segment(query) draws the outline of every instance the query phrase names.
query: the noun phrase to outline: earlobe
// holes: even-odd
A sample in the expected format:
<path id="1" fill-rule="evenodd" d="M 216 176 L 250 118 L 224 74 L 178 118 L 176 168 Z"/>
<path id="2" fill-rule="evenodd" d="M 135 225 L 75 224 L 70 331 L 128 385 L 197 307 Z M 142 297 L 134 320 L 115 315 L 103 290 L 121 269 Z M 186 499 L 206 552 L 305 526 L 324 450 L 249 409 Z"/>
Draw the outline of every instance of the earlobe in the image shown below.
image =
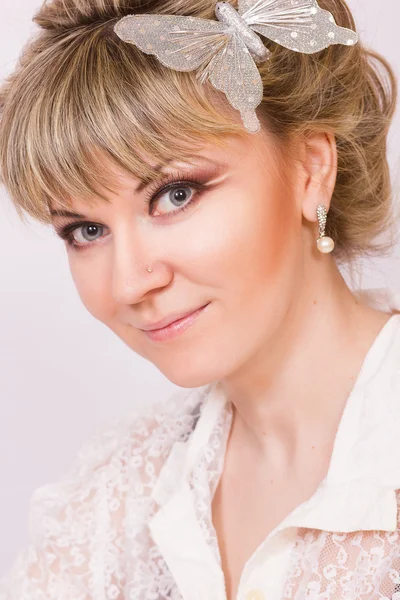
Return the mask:
<path id="1" fill-rule="evenodd" d="M 304 140 L 303 153 L 303 165 L 305 177 L 303 203 L 303 214 L 306 219 L 311 222 L 317 222 L 317 206 L 323 204 L 328 212 L 336 181 L 337 171 L 337 150 L 335 138 L 333 134 L 320 132 L 311 134 Z"/>

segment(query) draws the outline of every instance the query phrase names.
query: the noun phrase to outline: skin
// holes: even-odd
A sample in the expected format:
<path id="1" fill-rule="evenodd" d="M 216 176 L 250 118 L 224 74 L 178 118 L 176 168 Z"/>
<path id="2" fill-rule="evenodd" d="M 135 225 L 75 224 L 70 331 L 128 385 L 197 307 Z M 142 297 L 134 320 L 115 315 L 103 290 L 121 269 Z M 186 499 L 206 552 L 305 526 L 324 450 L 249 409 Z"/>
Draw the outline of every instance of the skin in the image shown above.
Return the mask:
<path id="1" fill-rule="evenodd" d="M 218 379 L 233 406 L 233 422 L 227 450 L 225 470 L 213 502 L 213 516 L 221 547 L 228 597 L 234 597 L 244 562 L 270 530 L 298 503 L 310 496 L 327 471 L 337 428 L 346 402 L 368 350 L 390 315 L 358 303 L 339 272 L 332 255 L 321 254 L 316 247 L 318 232 L 316 209 L 321 202 L 329 209 L 337 172 L 336 144 L 332 135 L 317 133 L 293 146 L 292 161 L 285 160 L 271 135 L 264 130 L 243 140 L 231 138 L 227 149 L 205 146 L 198 154 L 227 164 L 221 171 L 208 178 L 214 186 L 186 211 L 167 219 L 164 214 L 177 209 L 165 192 L 151 217 L 143 203 L 144 192 L 132 192 L 138 182 L 110 166 L 118 180 L 118 189 L 110 196 L 111 204 L 100 202 L 91 208 L 76 198 L 74 210 L 107 229 L 102 238 L 80 251 L 67 247 L 72 276 L 84 306 L 138 354 L 155 364 L 168 379 L 180 387 L 197 387 Z M 172 342 L 152 342 L 138 327 L 180 310 L 194 309 L 210 301 L 210 305 L 193 326 Z M 55 216 L 54 225 L 59 227 L 72 220 Z M 273 485 L 275 502 L 266 502 Z M 200 171 L 187 168 L 187 179 Z M 83 242 L 82 233 L 74 236 Z"/>

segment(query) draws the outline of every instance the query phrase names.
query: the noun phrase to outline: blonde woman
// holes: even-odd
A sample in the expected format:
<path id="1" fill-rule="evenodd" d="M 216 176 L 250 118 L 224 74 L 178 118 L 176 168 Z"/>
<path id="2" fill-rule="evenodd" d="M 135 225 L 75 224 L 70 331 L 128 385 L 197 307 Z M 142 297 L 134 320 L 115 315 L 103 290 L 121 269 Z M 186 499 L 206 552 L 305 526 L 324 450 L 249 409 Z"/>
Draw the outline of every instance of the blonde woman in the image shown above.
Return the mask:
<path id="1" fill-rule="evenodd" d="M 245 5 L 196 0 L 151 1 L 51 0 L 33 18 L 42 30 L 24 49 L 19 65 L 1 88 L 0 163 L 2 179 L 22 218 L 25 213 L 53 227 L 65 242 L 73 279 L 85 307 L 133 350 L 156 365 L 169 380 L 182 388 L 169 399 L 121 420 L 85 446 L 68 474 L 35 492 L 31 506 L 31 541 L 1 585 L 1 600 L 276 600 L 280 599 L 369 600 L 400 597 L 400 548 L 398 508 L 400 499 L 400 298 L 388 290 L 378 294 L 350 290 L 337 266 L 385 249 L 375 238 L 399 225 L 392 207 L 385 141 L 396 103 L 396 84 L 390 64 L 355 40 L 355 23 L 344 0 L 269 0 L 262 5 L 281 22 L 276 38 L 262 37 L 264 51 L 257 43 L 254 22 L 237 17 Z M 228 52 L 220 55 L 223 70 L 211 81 L 163 63 L 152 50 L 166 41 L 157 15 L 178 15 L 203 29 L 204 52 L 215 55 L 218 29 L 226 14 L 243 29 L 228 29 L 229 43 L 253 42 L 267 61 L 241 46 L 252 76 L 242 86 L 262 82 L 262 96 L 254 114 L 254 95 L 241 96 L 241 80 L 232 78 Z M 149 14 L 145 52 L 133 40 L 132 18 L 125 33 L 116 27 L 125 16 Z M 225 91 L 214 86 L 219 76 L 228 84 Z M 313 33 L 313 53 L 302 42 Z M 288 20 L 300 28 L 286 36 Z M 323 29 L 328 41 L 319 48 Z"/>

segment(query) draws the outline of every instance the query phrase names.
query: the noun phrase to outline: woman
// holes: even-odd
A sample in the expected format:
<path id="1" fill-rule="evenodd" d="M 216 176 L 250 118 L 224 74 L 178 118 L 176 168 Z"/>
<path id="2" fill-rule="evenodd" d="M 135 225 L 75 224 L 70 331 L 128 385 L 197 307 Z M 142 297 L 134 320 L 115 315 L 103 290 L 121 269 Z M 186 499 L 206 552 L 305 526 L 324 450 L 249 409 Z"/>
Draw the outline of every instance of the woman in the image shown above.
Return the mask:
<path id="1" fill-rule="evenodd" d="M 335 43 L 335 30 L 329 47 L 310 53 L 262 37 L 270 56 L 257 64 L 264 92 L 255 117 L 237 110 L 229 96 L 197 79 L 194 72 L 171 68 L 118 33 L 120 18 L 133 14 L 178 15 L 216 21 L 210 0 L 139 3 L 95 0 L 51 0 L 34 17 L 42 32 L 25 47 L 19 66 L 2 87 L 0 163 L 3 180 L 21 216 L 25 213 L 53 226 L 65 241 L 72 275 L 83 304 L 134 351 L 154 363 L 170 381 L 182 387 L 169 401 L 140 410 L 86 445 L 68 476 L 35 492 L 31 507 L 31 547 L 21 554 L 2 586 L 2 599 L 113 600 L 199 600 L 358 599 L 397 598 L 400 593 L 400 550 L 399 527 L 400 453 L 397 442 L 400 423 L 400 298 L 388 290 L 381 295 L 349 290 L 337 266 L 383 248 L 375 239 L 394 225 L 385 141 L 397 98 L 394 74 L 385 60 L 358 44 Z M 344 0 L 326 0 L 320 4 L 350 36 L 355 24 Z M 319 9 L 313 0 L 289 4 L 279 1 L 282 15 L 306 11 L 306 31 Z M 162 31 L 148 29 L 147 34 L 162 45 Z"/>

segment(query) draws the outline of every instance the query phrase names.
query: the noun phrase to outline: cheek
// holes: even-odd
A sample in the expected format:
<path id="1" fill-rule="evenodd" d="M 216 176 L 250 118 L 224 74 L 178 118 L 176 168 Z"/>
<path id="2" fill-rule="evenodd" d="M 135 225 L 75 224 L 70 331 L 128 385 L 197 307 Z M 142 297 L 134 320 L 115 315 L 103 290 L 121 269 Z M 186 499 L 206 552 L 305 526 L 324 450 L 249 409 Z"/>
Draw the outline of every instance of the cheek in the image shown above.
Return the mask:
<path id="1" fill-rule="evenodd" d="M 217 198 L 211 210 L 204 211 L 204 218 L 198 220 L 194 219 L 193 223 L 197 230 L 191 232 L 191 243 L 187 246 L 186 263 L 197 267 L 196 273 L 216 291 L 218 297 L 226 295 L 226 301 L 231 302 L 255 301 L 261 296 L 279 299 L 285 292 L 289 275 L 297 265 L 296 256 L 300 256 L 299 247 L 301 228 L 297 222 L 296 209 L 289 192 L 277 184 L 265 183 L 265 177 L 244 188 L 233 188 L 224 193 L 224 197 Z"/>
<path id="2" fill-rule="evenodd" d="M 72 250 L 68 254 L 68 258 L 71 275 L 80 298 L 83 304 L 90 314 L 100 321 L 107 321 L 115 308 L 115 304 L 110 295 L 109 285 L 110 277 L 107 263 L 104 259 L 107 253 L 103 252 L 94 252 L 88 251 L 87 255 L 83 255 L 84 251 L 80 253 Z"/>
<path id="3" fill-rule="evenodd" d="M 267 339 L 271 339 L 282 321 L 291 303 L 301 267 L 301 220 L 289 192 L 274 186 L 261 187 L 261 183 L 245 191 L 239 190 L 230 194 L 228 200 L 221 201 L 213 219 L 206 228 L 203 224 L 195 246 L 201 267 L 203 280 L 209 284 L 216 301 L 215 310 L 216 335 L 209 347 L 213 347 L 213 354 L 217 357 L 213 363 L 217 367 L 216 378 L 233 369 L 235 364 L 245 360 L 255 349 L 264 345 Z"/>

